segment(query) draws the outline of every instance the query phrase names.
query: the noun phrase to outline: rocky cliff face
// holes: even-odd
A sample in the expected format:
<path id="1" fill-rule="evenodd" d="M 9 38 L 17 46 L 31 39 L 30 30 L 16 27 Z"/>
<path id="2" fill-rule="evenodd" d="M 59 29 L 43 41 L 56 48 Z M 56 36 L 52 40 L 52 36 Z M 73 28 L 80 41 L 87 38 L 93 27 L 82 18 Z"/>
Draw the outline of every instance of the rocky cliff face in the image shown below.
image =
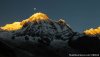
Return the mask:
<path id="1" fill-rule="evenodd" d="M 50 37 L 52 38 L 55 37 L 53 38 L 67 39 L 70 37 L 71 37 L 71 36 L 73 33 L 72 29 L 63 21 L 65 20 L 62 20 L 62 19 L 56 22 L 52 20 L 48 19 L 50 20 L 36 22 L 35 23 L 29 22 L 27 24 L 23 25 L 23 28 L 22 29 L 15 32 L 14 35 L 17 36 L 24 35 L 22 36 L 27 35 L 34 37 L 48 37 L 46 38 Z"/>

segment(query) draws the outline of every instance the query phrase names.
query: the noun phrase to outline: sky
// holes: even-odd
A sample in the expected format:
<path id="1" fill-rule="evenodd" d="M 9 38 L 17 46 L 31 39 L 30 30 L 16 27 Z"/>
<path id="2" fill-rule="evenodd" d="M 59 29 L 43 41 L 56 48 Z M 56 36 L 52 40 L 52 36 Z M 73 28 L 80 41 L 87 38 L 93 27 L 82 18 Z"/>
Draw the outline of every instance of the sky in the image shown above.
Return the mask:
<path id="1" fill-rule="evenodd" d="M 29 17 L 33 14 L 37 12 L 41 12 L 46 13 L 49 17 L 50 19 L 55 20 L 64 19 L 70 26 L 75 32 L 82 32 L 87 29 L 93 28 L 97 28 L 96 27 L 100 26 L 100 0 L 0 0 L 0 26 L 2 26 L 8 23 L 11 23 L 17 21 L 15 22 L 20 21 L 21 21 Z M 36 10 L 33 9 L 36 8 Z"/>

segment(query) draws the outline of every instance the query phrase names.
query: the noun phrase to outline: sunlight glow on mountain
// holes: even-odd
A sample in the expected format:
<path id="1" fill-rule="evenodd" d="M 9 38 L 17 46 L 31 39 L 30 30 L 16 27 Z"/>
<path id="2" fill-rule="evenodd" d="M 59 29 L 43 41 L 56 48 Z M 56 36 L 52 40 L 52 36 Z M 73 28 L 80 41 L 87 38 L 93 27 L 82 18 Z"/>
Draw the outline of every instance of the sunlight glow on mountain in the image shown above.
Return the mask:
<path id="1" fill-rule="evenodd" d="M 47 15 L 43 13 L 39 12 L 32 15 L 32 16 L 27 19 L 20 22 L 14 22 L 11 24 L 6 24 L 5 26 L 1 27 L 0 28 L 3 30 L 8 31 L 12 31 L 21 29 L 25 23 L 26 24 L 28 22 L 38 22 L 44 20 L 48 20 L 49 19 Z"/>

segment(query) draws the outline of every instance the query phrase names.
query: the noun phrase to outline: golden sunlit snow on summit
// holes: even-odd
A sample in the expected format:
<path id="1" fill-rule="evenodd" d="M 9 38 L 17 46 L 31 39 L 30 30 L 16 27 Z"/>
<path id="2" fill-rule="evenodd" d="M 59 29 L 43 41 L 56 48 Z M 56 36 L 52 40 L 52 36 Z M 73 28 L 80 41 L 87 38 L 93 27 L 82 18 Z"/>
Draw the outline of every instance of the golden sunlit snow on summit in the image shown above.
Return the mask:
<path id="1" fill-rule="evenodd" d="M 2 30 L 9 31 L 17 30 L 22 28 L 24 24 L 26 24 L 28 22 L 38 22 L 44 20 L 48 20 L 49 19 L 47 15 L 43 13 L 39 12 L 32 15 L 32 16 L 27 19 L 20 22 L 15 22 L 11 24 L 6 24 L 5 26 L 1 27 L 0 27 Z"/>
<path id="2" fill-rule="evenodd" d="M 97 29 L 90 28 L 92 29 L 86 30 L 83 32 L 87 35 L 93 36 L 98 35 L 100 34 L 100 27 L 95 28 Z"/>

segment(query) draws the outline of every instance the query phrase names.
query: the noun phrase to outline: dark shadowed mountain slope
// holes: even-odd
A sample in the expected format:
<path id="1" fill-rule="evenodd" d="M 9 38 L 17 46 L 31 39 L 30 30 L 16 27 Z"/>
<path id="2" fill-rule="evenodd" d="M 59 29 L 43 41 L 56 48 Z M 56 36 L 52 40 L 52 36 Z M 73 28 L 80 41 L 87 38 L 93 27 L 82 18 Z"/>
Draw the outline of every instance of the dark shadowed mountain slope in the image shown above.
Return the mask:
<path id="1" fill-rule="evenodd" d="M 18 23 L 19 24 L 17 25 L 21 25 L 19 23 L 23 26 L 17 26 L 22 28 L 19 29 L 18 27 L 16 31 L 16 28 L 14 28 L 15 24 L 13 25 L 11 25 L 10 23 L 10 28 L 8 24 L 7 26 L 1 28 L 0 37 L 0 57 L 66 57 L 70 55 L 68 54 L 74 54 L 89 53 L 87 54 L 92 53 L 98 53 L 100 52 L 99 49 L 100 51 L 99 45 L 100 47 L 100 41 L 98 37 L 94 37 L 90 36 L 92 37 L 86 35 L 82 33 L 81 34 L 77 32 L 74 32 L 64 20 L 60 19 L 59 21 L 55 21 L 48 18 L 44 16 L 44 13 L 41 17 L 40 13 L 39 15 L 34 15 L 32 16 L 28 19 L 23 21 Z M 48 19 L 43 19 L 43 18 L 47 18 Z M 6 31 L 9 30 L 11 31 Z M 13 29 L 12 27 L 13 26 Z M 3 30 L 4 29 L 6 30 Z"/>

